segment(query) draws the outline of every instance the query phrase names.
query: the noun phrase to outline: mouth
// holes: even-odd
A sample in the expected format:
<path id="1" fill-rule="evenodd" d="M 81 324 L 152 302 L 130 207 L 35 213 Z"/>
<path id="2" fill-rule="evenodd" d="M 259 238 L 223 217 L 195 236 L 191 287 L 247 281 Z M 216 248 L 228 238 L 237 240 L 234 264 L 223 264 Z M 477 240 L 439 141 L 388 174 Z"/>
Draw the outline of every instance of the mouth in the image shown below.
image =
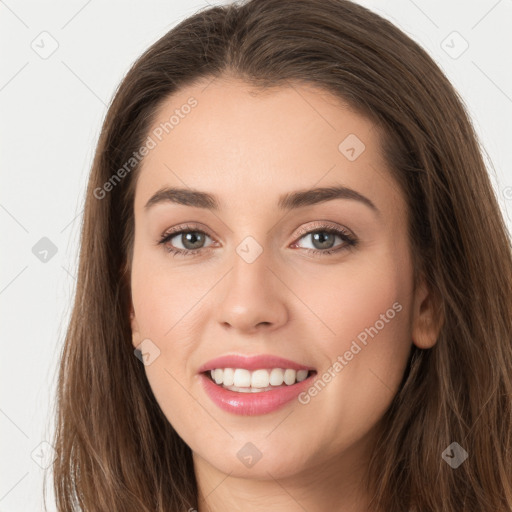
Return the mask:
<path id="1" fill-rule="evenodd" d="M 256 354 L 252 355 L 238 354 L 227 354 L 209 361 L 202 365 L 198 370 L 203 389 L 212 402 L 222 409 L 232 414 L 249 416 L 271 413 L 290 403 L 295 399 L 311 385 L 317 373 L 315 368 L 273 354 Z"/>
<path id="2" fill-rule="evenodd" d="M 267 392 L 283 388 L 288 388 L 314 377 L 318 373 L 314 370 L 285 368 L 276 368 L 258 369 L 251 371 L 244 368 L 217 368 L 201 372 L 205 377 L 219 387 L 237 393 L 256 393 Z"/>
<path id="3" fill-rule="evenodd" d="M 318 371 L 304 368 L 296 370 L 289 368 L 261 368 L 250 371 L 244 368 L 228 368 L 213 368 L 203 371 L 199 374 L 204 391 L 211 401 L 224 411 L 236 415 L 249 416 L 269 414 L 278 410 L 297 399 L 312 384 Z"/>

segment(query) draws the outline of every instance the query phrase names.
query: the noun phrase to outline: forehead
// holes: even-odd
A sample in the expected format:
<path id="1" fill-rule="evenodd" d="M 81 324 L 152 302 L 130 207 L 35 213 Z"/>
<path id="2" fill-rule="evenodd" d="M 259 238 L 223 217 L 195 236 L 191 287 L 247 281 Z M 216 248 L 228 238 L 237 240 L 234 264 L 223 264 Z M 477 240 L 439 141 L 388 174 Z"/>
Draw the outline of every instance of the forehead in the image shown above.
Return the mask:
<path id="1" fill-rule="evenodd" d="M 258 91 L 239 79 L 216 79 L 181 89 L 162 103 L 148 134 L 155 144 L 143 160 L 136 192 L 136 202 L 140 205 L 159 187 L 175 185 L 209 191 L 224 201 L 241 206 L 258 197 L 261 201 L 275 191 L 276 197 L 292 190 L 323 186 L 342 185 L 357 189 L 366 195 L 374 195 L 384 187 L 391 188 L 390 193 L 398 194 L 397 187 L 391 179 L 381 156 L 379 130 L 370 120 L 352 110 L 338 98 L 319 88 L 297 84 Z"/>

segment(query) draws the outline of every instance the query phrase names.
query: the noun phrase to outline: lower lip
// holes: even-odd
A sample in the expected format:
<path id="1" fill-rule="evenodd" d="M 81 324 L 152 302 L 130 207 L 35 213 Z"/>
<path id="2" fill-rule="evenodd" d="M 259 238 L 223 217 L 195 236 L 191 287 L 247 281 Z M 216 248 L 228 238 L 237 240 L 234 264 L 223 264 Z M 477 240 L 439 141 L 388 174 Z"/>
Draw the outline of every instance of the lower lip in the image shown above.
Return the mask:
<path id="1" fill-rule="evenodd" d="M 309 377 L 302 381 L 289 386 L 285 385 L 274 390 L 248 393 L 231 391 L 218 385 L 204 374 L 200 374 L 201 381 L 204 389 L 210 398 L 217 406 L 226 411 L 235 414 L 248 416 L 266 414 L 275 411 L 291 401 L 295 398 L 310 385 L 312 380 L 316 373 L 312 373 Z"/>

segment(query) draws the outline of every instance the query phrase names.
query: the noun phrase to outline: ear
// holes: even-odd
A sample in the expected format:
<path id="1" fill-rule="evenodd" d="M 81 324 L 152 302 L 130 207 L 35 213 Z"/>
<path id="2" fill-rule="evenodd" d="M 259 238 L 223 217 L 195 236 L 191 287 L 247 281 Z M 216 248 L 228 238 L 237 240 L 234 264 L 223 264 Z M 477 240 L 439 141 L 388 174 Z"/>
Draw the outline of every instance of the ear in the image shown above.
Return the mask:
<path id="1" fill-rule="evenodd" d="M 439 303 L 427 285 L 423 276 L 414 292 L 413 311 L 412 338 L 414 344 L 421 349 L 427 349 L 431 348 L 436 344 L 444 319 Z"/>
<path id="2" fill-rule="evenodd" d="M 130 319 L 132 334 L 132 344 L 134 348 L 137 348 L 141 341 L 140 338 L 139 328 L 135 313 L 133 306 L 131 303 L 130 308 Z"/>

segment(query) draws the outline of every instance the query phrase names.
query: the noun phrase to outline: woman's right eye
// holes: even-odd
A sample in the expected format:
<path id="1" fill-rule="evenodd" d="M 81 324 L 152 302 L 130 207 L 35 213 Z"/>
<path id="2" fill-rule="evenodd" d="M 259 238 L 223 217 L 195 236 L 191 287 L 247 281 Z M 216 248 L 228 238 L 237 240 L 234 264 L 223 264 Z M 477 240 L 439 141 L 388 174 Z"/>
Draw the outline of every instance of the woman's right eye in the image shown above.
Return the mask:
<path id="1" fill-rule="evenodd" d="M 176 255 L 191 256 L 196 254 L 201 250 L 206 238 L 210 238 L 205 232 L 198 230 L 188 230 L 180 229 L 182 230 L 169 232 L 163 235 L 159 243 L 163 245 L 167 251 L 175 254 Z M 175 247 L 175 243 L 170 242 L 176 238 L 183 247 Z"/>

